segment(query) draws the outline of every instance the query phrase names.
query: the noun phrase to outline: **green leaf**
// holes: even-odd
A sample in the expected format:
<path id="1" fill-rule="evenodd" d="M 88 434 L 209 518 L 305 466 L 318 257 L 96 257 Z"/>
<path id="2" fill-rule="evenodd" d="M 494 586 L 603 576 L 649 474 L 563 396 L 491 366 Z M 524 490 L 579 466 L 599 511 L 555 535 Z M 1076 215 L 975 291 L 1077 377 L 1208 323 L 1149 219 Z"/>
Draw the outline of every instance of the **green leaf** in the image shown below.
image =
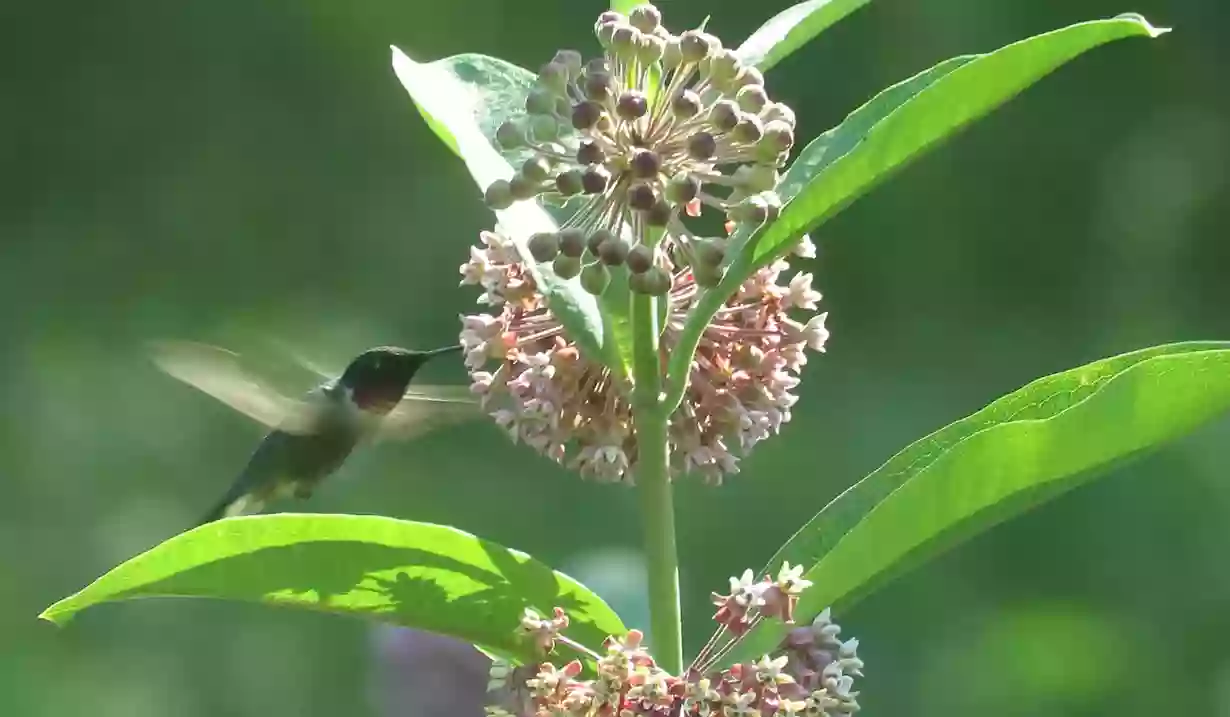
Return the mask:
<path id="1" fill-rule="evenodd" d="M 515 635 L 523 610 L 529 606 L 545 616 L 557 605 L 567 610 L 570 622 L 565 634 L 579 643 L 596 648 L 607 635 L 627 632 L 617 616 L 602 600 L 572 578 L 552 570 L 528 556 L 450 527 L 375 516 L 303 514 L 273 514 L 221 520 L 177 536 L 114 568 L 81 591 L 49 607 L 40 617 L 63 626 L 80 610 L 102 603 L 150 597 L 200 597 L 256 602 L 358 616 L 450 635 L 519 661 L 534 661 L 538 656 Z"/>
<path id="2" fill-rule="evenodd" d="M 504 66 L 497 60 L 479 64 L 472 54 L 464 64 L 458 64 L 455 57 L 431 63 L 417 63 L 393 47 L 393 64 L 395 73 L 430 126 L 463 160 L 477 185 L 484 189 L 495 181 L 513 177 L 513 169 L 483 132 L 481 118 L 488 117 L 488 127 L 506 110 L 494 108 L 491 99 L 478 85 L 467 84 L 455 74 L 459 67 L 480 67 L 487 71 Z M 621 353 L 614 338 L 607 335 L 597 299 L 582 288 L 577 278 L 565 280 L 558 277 L 549 264 L 534 263 L 528 249 L 528 240 L 534 233 L 557 231 L 557 221 L 537 202 L 523 201 L 496 213 L 503 234 L 517 246 L 527 268 L 555 317 L 561 321 L 568 334 L 590 358 L 612 367 L 622 364 Z M 517 84 L 510 80 L 497 86 L 507 88 Z M 512 95 L 497 93 L 493 96 L 506 98 Z"/>
<path id="3" fill-rule="evenodd" d="M 496 131 L 504 121 L 524 113 L 525 100 L 536 81 L 536 75 L 528 70 L 498 58 L 474 53 L 463 53 L 425 64 L 434 73 L 450 77 L 458 98 L 464 98 L 464 108 L 479 131 L 511 165 L 517 166 L 532 154 L 528 149 L 505 150 L 495 142 Z M 419 111 L 437 136 L 460 157 L 461 153 L 451 130 L 419 107 Z"/>
<path id="4" fill-rule="evenodd" d="M 643 4 L 646 0 L 611 0 L 610 9 L 627 15 L 631 10 L 639 5 Z"/>
<path id="5" fill-rule="evenodd" d="M 807 0 L 783 10 L 755 31 L 736 51 L 743 63 L 754 66 L 765 72 L 825 30 L 854 11 L 868 4 L 871 0 Z"/>
<path id="6" fill-rule="evenodd" d="M 908 163 L 1078 55 L 1110 41 L 1134 36 L 1157 37 L 1168 30 L 1155 28 L 1137 14 L 1111 19 L 1082 23 L 1014 43 L 993 52 L 965 60 L 896 107 L 886 102 L 882 108 L 888 112 L 876 123 L 867 123 L 870 113 L 855 112 L 847 121 L 859 116 L 860 127 L 843 134 L 849 139 L 858 139 L 857 144 L 810 172 L 805 184 L 784 204 L 780 217 L 754 238 L 756 263 L 761 265 L 791 246 L 803 234 L 827 220 Z"/>
<path id="7" fill-rule="evenodd" d="M 968 417 L 919 440 L 832 501 L 781 548 L 765 568 L 775 573 L 783 561 L 809 567 L 805 576 L 815 584 L 802 595 L 795 618 L 804 624 L 829 605 L 842 610 L 900 573 L 1017 514 L 1105 473 L 1106 469 L 1182 435 L 1230 411 L 1230 342 L 1191 342 L 1155 347 L 1106 359 L 1035 381 Z M 753 658 L 773 648 L 786 632 L 781 624 L 761 623 L 726 657 L 727 662 Z"/>
<path id="8" fill-rule="evenodd" d="M 1125 15 L 1114 19 L 1080 24 L 1015 43 L 988 54 L 954 57 L 883 91 L 803 149 L 782 178 L 777 191 L 785 206 L 776 221 L 757 228 L 741 227 L 730 239 L 732 258 L 721 284 L 700 294 L 669 360 L 666 405 L 676 405 L 686 389 L 690 364 L 706 325 L 727 299 L 752 273 L 789 251 L 805 233 L 826 220 L 927 149 L 1004 102 L 1079 53 L 1118 38 L 1136 35 L 1158 36 L 1167 30 L 1154 28 L 1138 15 Z"/>

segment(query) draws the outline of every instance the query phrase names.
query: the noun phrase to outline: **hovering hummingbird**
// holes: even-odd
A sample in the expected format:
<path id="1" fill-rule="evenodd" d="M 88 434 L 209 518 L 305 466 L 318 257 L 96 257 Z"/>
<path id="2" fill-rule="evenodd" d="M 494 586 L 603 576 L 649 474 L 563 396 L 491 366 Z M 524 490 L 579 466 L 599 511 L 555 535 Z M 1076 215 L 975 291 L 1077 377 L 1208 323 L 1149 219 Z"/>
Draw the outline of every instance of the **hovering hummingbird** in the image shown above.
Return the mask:
<path id="1" fill-rule="evenodd" d="M 284 397 L 271 384 L 242 369 L 237 355 L 224 349 L 197 343 L 171 341 L 154 344 L 154 362 L 164 371 L 274 429 L 267 434 L 228 491 L 198 524 L 204 524 L 225 517 L 259 512 L 271 499 L 289 497 L 308 499 L 318 484 L 338 469 L 361 441 L 415 437 L 435 427 L 479 415 L 477 404 L 466 388 L 458 386 L 422 386 L 412 390 L 408 386 L 419 368 L 434 356 L 459 351 L 461 346 L 451 346 L 429 351 L 418 351 L 395 347 L 375 347 L 355 357 L 339 376 L 332 378 L 305 361 L 299 361 L 324 381 L 300 400 Z"/>

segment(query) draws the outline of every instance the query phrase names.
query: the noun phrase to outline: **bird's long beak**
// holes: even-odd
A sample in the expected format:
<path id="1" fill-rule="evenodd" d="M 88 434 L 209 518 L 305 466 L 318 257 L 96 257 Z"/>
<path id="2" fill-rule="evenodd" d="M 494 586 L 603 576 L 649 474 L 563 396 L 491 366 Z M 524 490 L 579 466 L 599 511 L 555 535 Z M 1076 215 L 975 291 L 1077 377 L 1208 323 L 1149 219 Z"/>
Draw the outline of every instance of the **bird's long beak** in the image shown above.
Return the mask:
<path id="1" fill-rule="evenodd" d="M 424 352 L 422 356 L 429 358 L 443 354 L 458 352 L 462 350 L 462 346 L 458 344 Z"/>

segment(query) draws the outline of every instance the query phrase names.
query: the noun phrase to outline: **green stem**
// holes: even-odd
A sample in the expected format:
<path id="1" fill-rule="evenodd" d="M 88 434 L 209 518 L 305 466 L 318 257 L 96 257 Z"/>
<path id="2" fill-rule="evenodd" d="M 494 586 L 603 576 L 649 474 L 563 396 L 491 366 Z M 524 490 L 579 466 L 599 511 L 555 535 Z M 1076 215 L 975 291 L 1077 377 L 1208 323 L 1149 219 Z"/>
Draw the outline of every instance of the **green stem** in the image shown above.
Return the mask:
<path id="1" fill-rule="evenodd" d="M 634 391 L 633 395 L 634 417 L 638 450 L 636 479 L 640 495 L 644 550 L 647 559 L 650 616 L 654 656 L 659 666 L 671 674 L 680 675 L 683 669 L 681 616 L 672 486 L 670 480 L 668 446 L 668 412 L 662 402 L 662 382 L 658 343 L 660 330 L 654 297 L 635 294 L 633 300 Z"/>

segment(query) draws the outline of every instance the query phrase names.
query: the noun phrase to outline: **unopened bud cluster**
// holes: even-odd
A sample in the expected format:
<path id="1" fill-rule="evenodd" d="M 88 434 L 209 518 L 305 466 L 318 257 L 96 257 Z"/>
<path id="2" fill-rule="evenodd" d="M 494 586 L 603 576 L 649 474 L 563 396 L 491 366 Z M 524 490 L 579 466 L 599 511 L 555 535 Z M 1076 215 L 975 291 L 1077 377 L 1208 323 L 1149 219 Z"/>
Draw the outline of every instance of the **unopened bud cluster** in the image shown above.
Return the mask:
<path id="1" fill-rule="evenodd" d="M 765 222 L 776 215 L 778 170 L 793 142 L 793 114 L 765 94 L 762 76 L 704 30 L 690 30 L 676 37 L 663 28 L 657 8 L 644 4 L 627 15 L 605 12 L 595 27 L 605 55 L 585 63 L 574 51 L 561 51 L 544 68 L 527 101 L 527 115 L 508 122 L 498 130 L 498 142 L 534 152 L 511 181 L 494 183 L 487 193 L 488 204 L 497 209 L 539 196 L 580 198 L 582 208 L 558 230 L 531 236 L 527 252 L 500 232 L 485 232 L 461 270 L 464 283 L 483 287 L 481 302 L 498 308 L 498 313 L 464 316 L 461 337 L 475 392 L 486 410 L 511 437 L 591 478 L 632 482 L 639 454 L 625 380 L 580 350 L 551 311 L 535 279 L 534 265 L 549 265 L 563 278 L 577 277 L 587 291 L 601 295 L 618 277 L 633 291 L 664 297 L 665 321 L 659 340 L 663 361 L 676 347 L 704 289 L 722 280 L 727 238 L 697 237 L 684 225 L 683 216 L 696 216 L 704 205 L 719 209 L 732 222 Z M 739 470 L 739 460 L 789 421 L 806 349 L 823 352 L 828 335 L 810 273 L 785 274 L 791 267 L 784 257 L 759 269 L 737 286 L 705 328 L 689 370 L 686 393 L 669 421 L 671 476 L 694 472 L 715 484 Z M 814 258 L 815 248 L 805 236 L 790 251 L 797 256 Z M 660 91 L 651 91 L 651 81 L 660 75 Z"/>
<path id="2" fill-rule="evenodd" d="M 492 664 L 488 692 L 501 703 L 486 708 L 490 717 L 528 717 L 553 716 L 588 717 L 848 717 L 859 710 L 853 679 L 862 676 L 863 662 L 857 655 L 858 640 L 839 640 L 840 628 L 825 609 L 810 626 L 795 627 L 777 651 L 754 662 L 736 664 L 721 670 L 713 668 L 720 656 L 713 651 L 714 640 L 681 677 L 660 669 L 642 644 L 644 634 L 634 629 L 621 639 L 608 637 L 601 651 L 591 652 L 597 663 L 596 678 L 581 680 L 582 664 L 576 660 L 559 667 L 551 662 L 516 668 L 498 660 Z M 801 570 L 784 565 L 777 579 L 750 580 L 750 571 L 740 579 L 731 578 L 732 594 L 724 597 L 723 611 L 735 600 L 740 608 L 718 613 L 723 637 L 730 629 L 729 618 L 737 613 L 744 618 L 771 618 L 791 622 L 790 613 L 799 593 L 811 583 L 800 578 Z M 555 624 L 528 610 L 522 628 L 542 647 L 542 625 Z"/>
<path id="3" fill-rule="evenodd" d="M 528 242 L 533 261 L 549 264 L 564 279 L 578 277 L 587 291 L 601 295 L 612 280 L 611 267 L 627 267 L 629 287 L 635 292 L 663 296 L 673 288 L 674 273 L 688 267 L 697 284 L 707 288 L 720 282 L 726 250 L 725 237 L 697 237 L 686 228 L 680 215 L 697 216 L 704 205 L 724 212 L 731 223 L 761 223 L 775 217 L 781 203 L 773 191 L 794 140 L 794 112 L 768 97 L 761 72 L 744 64 L 713 35 L 696 28 L 675 36 L 662 25 L 660 12 L 647 3 L 632 10 L 628 16 L 613 11 L 602 13 L 594 27 L 604 55 L 585 62 L 577 51 L 561 50 L 542 69 L 525 103 L 526 114 L 505 122 L 497 131 L 496 141 L 506 149 L 528 149 L 532 152 L 511 180 L 499 180 L 486 189 L 486 203 L 497 210 L 534 197 L 584 198 L 584 207 L 557 232 L 539 233 Z"/>

